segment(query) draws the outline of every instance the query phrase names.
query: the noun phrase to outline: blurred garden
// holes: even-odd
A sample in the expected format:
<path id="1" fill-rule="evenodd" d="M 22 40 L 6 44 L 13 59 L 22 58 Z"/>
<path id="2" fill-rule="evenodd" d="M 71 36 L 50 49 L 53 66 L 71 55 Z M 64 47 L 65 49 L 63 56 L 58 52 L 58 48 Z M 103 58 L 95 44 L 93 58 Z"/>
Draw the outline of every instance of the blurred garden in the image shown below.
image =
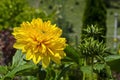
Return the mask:
<path id="1" fill-rule="evenodd" d="M 0 80 L 120 80 L 120 22 L 120 0 L 0 0 Z"/>

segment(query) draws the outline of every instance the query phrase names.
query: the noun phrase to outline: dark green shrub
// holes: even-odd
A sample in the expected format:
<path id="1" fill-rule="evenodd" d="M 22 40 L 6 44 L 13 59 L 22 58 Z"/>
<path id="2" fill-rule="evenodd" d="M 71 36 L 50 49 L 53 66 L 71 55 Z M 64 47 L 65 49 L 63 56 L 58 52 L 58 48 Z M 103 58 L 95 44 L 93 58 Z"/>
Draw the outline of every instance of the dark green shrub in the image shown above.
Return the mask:
<path id="1" fill-rule="evenodd" d="M 101 42 L 101 41 L 105 42 L 105 38 L 107 29 L 106 24 L 106 8 L 103 0 L 86 0 L 86 5 L 83 17 L 83 22 L 82 31 L 82 37 L 80 38 L 84 39 L 85 37 L 83 35 L 88 34 L 83 30 L 92 25 L 94 26 L 95 24 L 98 28 L 102 29 L 101 32 L 101 34 L 97 36 L 99 36 L 98 40 Z"/>

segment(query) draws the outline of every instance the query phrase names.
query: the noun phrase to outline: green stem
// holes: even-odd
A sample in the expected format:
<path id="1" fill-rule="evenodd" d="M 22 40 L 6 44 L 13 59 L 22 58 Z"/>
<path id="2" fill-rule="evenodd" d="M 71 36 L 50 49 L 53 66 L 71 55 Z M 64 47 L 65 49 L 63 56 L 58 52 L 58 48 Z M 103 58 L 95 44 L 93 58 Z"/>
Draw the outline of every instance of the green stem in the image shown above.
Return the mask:
<path id="1" fill-rule="evenodd" d="M 87 79 L 86 78 L 86 75 L 83 71 L 83 80 Z M 86 61 L 87 58 L 85 58 L 84 61 L 84 66 L 86 66 L 87 59 Z"/>
<path id="2" fill-rule="evenodd" d="M 83 71 L 83 80 L 85 80 L 85 73 Z"/>
<path id="3" fill-rule="evenodd" d="M 94 62 L 93 63 L 94 59 L 94 58 L 93 56 L 91 60 L 92 62 L 91 61 L 92 67 L 92 74 L 91 72 L 92 76 L 91 74 L 91 80 L 93 80 L 93 68 Z"/>

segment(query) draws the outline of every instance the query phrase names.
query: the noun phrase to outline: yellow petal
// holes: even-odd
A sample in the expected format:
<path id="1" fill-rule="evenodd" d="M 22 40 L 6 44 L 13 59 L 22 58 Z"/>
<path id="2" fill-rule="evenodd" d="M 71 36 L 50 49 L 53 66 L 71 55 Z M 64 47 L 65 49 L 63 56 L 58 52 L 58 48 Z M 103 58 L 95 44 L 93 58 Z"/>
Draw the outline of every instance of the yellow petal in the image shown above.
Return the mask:
<path id="1" fill-rule="evenodd" d="M 25 53 L 25 48 L 24 50 L 25 45 L 20 43 L 17 43 L 17 42 L 12 46 L 17 49 L 21 49 L 23 53 L 24 51 Z"/>
<path id="2" fill-rule="evenodd" d="M 49 53 L 54 56 L 54 54 L 52 50 L 48 48 Z"/>
<path id="3" fill-rule="evenodd" d="M 34 54 L 33 59 L 33 61 L 35 64 L 39 63 L 42 58 L 42 56 L 38 55 L 38 53 Z"/>
<path id="4" fill-rule="evenodd" d="M 60 59 L 61 61 L 61 57 L 58 52 L 57 54 L 56 52 L 55 56 L 51 56 L 51 59 L 56 63 L 60 64 L 61 63 Z"/>
<path id="5" fill-rule="evenodd" d="M 44 69 L 45 68 L 49 65 L 50 61 L 50 57 L 48 56 L 44 56 L 42 61 L 42 65 Z"/>
<path id="6" fill-rule="evenodd" d="M 41 44 L 42 48 L 42 51 L 40 52 L 45 53 L 46 51 L 46 46 L 43 44 Z"/>
<path id="7" fill-rule="evenodd" d="M 26 54 L 26 59 L 29 60 L 33 58 L 33 55 L 29 49 Z"/>
<path id="8" fill-rule="evenodd" d="M 60 53 L 59 54 L 62 58 L 66 56 L 65 52 L 61 50 L 57 50 L 56 53 Z"/>

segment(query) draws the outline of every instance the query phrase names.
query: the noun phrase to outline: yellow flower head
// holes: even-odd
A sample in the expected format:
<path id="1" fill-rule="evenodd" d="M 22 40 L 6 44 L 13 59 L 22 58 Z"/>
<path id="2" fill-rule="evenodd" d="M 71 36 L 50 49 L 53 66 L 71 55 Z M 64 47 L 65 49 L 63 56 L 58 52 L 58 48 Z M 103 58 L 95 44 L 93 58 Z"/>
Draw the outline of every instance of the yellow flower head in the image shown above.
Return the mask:
<path id="1" fill-rule="evenodd" d="M 20 27 L 18 27 L 14 28 L 13 34 L 16 39 L 16 43 L 14 44 L 14 48 L 19 49 L 21 49 L 23 53 L 27 54 L 26 55 L 26 59 L 29 60 L 31 60 L 32 59 L 35 64 L 39 63 L 40 61 L 42 62 L 42 66 L 45 68 L 49 65 L 50 61 L 51 60 L 55 62 L 56 63 L 60 63 L 61 58 L 62 58 L 66 55 L 63 50 L 66 46 L 66 39 L 61 37 L 62 31 L 60 28 L 56 27 L 56 25 L 52 25 L 50 21 L 44 22 L 43 22 L 41 18 L 40 20 L 39 18 L 37 19 L 33 19 L 31 23 L 29 22 L 23 22 Z"/>

